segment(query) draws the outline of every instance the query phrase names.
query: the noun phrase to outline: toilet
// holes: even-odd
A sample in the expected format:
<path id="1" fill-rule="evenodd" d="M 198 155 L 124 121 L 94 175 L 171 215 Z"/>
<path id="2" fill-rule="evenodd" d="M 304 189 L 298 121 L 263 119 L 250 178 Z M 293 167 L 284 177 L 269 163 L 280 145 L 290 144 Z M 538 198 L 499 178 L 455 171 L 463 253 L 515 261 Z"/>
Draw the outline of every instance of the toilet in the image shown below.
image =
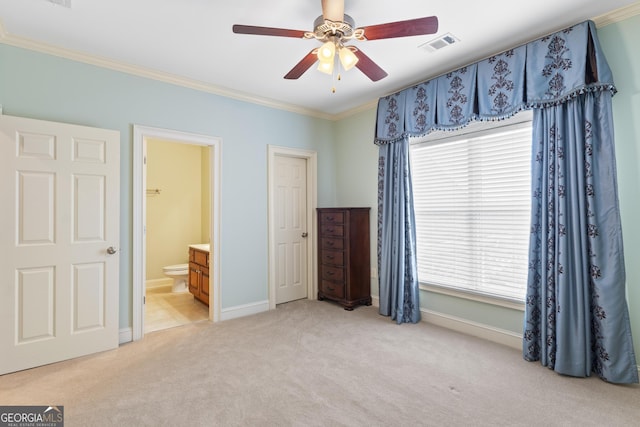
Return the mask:
<path id="1" fill-rule="evenodd" d="M 163 267 L 163 271 L 164 275 L 168 277 L 173 279 L 172 292 L 183 292 L 188 290 L 188 285 L 189 265 L 185 263 L 186 264 L 180 264 L 167 266 Z"/>

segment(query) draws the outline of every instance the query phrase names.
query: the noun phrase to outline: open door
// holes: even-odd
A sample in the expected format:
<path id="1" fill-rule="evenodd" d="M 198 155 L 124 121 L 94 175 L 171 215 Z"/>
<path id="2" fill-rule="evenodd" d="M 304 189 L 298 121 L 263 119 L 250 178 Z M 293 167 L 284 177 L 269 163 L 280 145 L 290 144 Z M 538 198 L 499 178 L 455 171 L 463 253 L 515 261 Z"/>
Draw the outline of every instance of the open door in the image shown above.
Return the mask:
<path id="1" fill-rule="evenodd" d="M 119 255 L 119 175 L 120 135 L 116 131 L 0 115 L 0 232 L 0 375 L 118 347 Z"/>

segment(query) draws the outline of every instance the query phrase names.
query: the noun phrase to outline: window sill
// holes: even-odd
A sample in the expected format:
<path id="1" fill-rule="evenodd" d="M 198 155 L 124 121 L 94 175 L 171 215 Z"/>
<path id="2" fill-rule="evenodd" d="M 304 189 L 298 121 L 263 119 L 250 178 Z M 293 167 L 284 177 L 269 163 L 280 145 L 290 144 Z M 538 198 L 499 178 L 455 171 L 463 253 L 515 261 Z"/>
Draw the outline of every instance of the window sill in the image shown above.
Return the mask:
<path id="1" fill-rule="evenodd" d="M 525 312 L 525 303 L 511 300 L 468 292 L 463 291 L 450 288 L 422 283 L 420 283 L 419 288 L 421 290 L 455 297 L 502 307 Z"/>

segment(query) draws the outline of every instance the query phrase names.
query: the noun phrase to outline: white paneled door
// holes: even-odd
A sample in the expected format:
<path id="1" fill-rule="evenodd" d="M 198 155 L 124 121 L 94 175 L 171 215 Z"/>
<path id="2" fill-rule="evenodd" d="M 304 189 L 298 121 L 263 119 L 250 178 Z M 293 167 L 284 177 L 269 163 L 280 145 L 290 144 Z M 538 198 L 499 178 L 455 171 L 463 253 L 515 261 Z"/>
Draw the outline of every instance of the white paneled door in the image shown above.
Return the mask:
<path id="1" fill-rule="evenodd" d="M 0 239 L 0 374 L 21 370 L 118 347 L 119 225 L 119 177 L 120 135 L 116 131 L 0 115 Z"/>
<path id="2" fill-rule="evenodd" d="M 306 159 L 296 157 L 276 156 L 275 181 L 275 230 L 276 280 L 276 303 L 279 304 L 307 297 L 307 215 L 306 208 L 307 204 Z"/>

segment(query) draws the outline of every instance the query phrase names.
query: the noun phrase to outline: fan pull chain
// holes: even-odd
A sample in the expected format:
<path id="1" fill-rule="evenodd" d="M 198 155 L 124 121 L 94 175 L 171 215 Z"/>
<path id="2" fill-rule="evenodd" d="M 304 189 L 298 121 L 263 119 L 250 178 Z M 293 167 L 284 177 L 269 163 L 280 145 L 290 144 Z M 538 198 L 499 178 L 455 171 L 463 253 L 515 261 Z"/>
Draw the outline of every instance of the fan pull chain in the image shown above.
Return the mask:
<path id="1" fill-rule="evenodd" d="M 339 60 L 336 60 L 337 66 L 338 64 L 337 71 L 336 73 L 335 71 L 332 77 L 333 82 L 332 93 L 336 93 L 336 80 L 339 81 L 341 81 L 341 75 L 340 70 L 341 64 Z M 337 80 L 336 78 L 337 75 Z"/>
<path id="2" fill-rule="evenodd" d="M 335 70 L 332 76 L 332 93 L 336 93 L 336 73 Z M 339 72 L 338 75 L 339 76 Z M 339 77 L 338 78 L 339 81 Z"/>

